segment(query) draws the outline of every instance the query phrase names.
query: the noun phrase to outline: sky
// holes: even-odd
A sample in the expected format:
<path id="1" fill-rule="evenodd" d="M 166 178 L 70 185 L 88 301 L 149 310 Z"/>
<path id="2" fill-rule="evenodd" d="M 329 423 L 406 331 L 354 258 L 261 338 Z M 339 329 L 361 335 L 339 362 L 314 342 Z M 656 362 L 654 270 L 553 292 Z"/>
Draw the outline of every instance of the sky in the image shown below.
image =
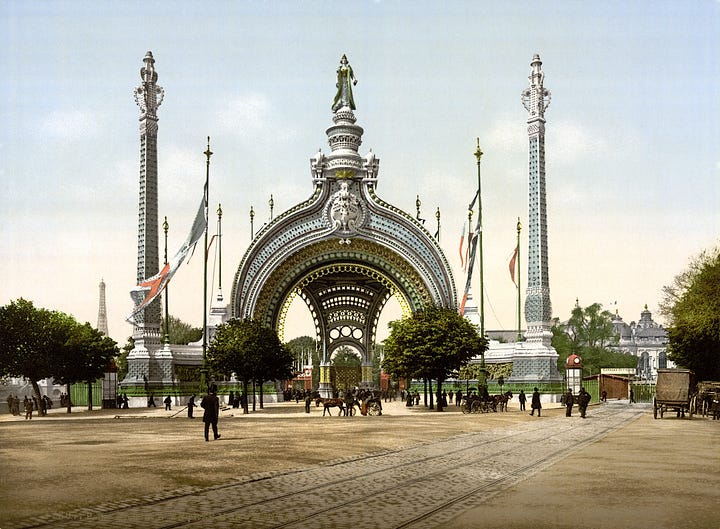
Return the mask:
<path id="1" fill-rule="evenodd" d="M 97 324 L 100 280 L 105 280 L 109 333 L 122 347 L 133 329 L 125 320 L 133 307 L 129 294 L 136 282 L 139 151 L 139 110 L 133 98 L 146 51 L 151 50 L 165 98 L 158 112 L 159 217 L 169 219 L 168 252 L 172 257 L 189 232 L 205 181 L 205 149 L 211 136 L 210 211 L 222 204 L 222 270 L 214 259 L 209 278 L 215 293 L 220 279 L 228 300 L 235 274 L 250 240 L 250 208 L 255 210 L 255 232 L 270 219 L 269 198 L 273 196 L 275 217 L 312 194 L 309 158 L 320 149 L 329 154 L 325 131 L 331 123 L 336 68 L 345 53 L 359 82 L 354 89 L 357 123 L 365 129 L 361 155 L 372 149 L 380 161 L 378 195 L 414 215 L 417 195 L 427 227 L 434 234 L 436 208 L 441 212 L 440 240 L 460 295 L 465 282 L 457 247 L 477 183 L 476 137 L 482 146 L 485 329 L 515 329 L 517 293 L 507 267 L 515 245 L 517 218 L 527 225 L 527 114 L 520 101 L 534 53 L 540 55 L 552 101 L 545 115 L 550 292 L 555 316 L 566 320 L 577 300 L 582 307 L 597 302 L 628 321 L 637 321 L 646 303 L 657 322 L 662 290 L 700 252 L 720 244 L 720 4 L 717 0 L 572 2 L 368 1 L 109 2 L 6 0 L 0 4 L 0 306 L 22 297 L 42 307 L 72 314 L 80 321 Z M 202 321 L 202 260 L 195 255 L 170 282 L 170 313 L 198 327 Z M 313 333 L 300 312 L 285 338 Z M 521 260 L 527 253 L 527 236 L 521 232 Z"/>

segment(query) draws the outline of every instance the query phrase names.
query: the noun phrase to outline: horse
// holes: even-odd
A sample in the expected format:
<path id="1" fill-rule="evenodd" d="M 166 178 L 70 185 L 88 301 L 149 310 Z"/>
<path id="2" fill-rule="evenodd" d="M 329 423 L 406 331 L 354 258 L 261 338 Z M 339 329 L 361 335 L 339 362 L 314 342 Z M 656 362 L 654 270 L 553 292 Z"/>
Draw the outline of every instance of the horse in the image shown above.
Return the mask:
<path id="1" fill-rule="evenodd" d="M 499 395 L 493 395 L 493 411 L 497 411 L 496 409 L 499 404 L 500 412 L 506 412 L 508 409 L 508 402 L 513 396 L 511 390 Z"/>
<path id="2" fill-rule="evenodd" d="M 328 398 L 326 399 L 322 399 L 323 407 L 323 416 L 325 416 L 326 411 L 330 416 L 332 415 L 330 409 L 332 407 L 338 407 L 339 409 L 338 415 L 345 413 L 345 403 L 343 399 L 335 398 Z"/>

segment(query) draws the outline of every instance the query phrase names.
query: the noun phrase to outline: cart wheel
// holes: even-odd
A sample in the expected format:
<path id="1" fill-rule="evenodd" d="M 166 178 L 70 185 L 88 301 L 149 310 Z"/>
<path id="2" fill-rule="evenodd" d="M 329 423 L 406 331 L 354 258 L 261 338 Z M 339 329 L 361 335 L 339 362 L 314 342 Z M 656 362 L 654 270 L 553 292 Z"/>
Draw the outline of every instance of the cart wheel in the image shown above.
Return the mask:
<path id="1" fill-rule="evenodd" d="M 691 400 L 690 406 L 688 412 L 688 418 L 692 420 L 696 407 L 696 396 L 693 396 Z"/>
<path id="2" fill-rule="evenodd" d="M 664 405 L 661 405 L 660 408 L 660 417 L 662 420 L 664 413 L 664 409 L 665 411 Z"/>
<path id="3" fill-rule="evenodd" d="M 481 404 L 480 402 L 476 400 L 475 402 L 474 400 L 471 406 L 471 412 L 474 413 L 480 413 L 481 411 Z"/>
<path id="4" fill-rule="evenodd" d="M 377 416 L 382 415 L 382 412 L 380 406 L 376 403 L 374 403 L 368 407 L 367 411 L 368 415 L 373 416 Z"/>
<path id="5" fill-rule="evenodd" d="M 657 419 L 657 403 L 655 398 L 653 398 L 653 415 L 654 419 Z"/>
<path id="6" fill-rule="evenodd" d="M 461 405 L 461 410 L 463 414 L 467 414 L 470 413 L 469 405 L 465 402 Z"/>

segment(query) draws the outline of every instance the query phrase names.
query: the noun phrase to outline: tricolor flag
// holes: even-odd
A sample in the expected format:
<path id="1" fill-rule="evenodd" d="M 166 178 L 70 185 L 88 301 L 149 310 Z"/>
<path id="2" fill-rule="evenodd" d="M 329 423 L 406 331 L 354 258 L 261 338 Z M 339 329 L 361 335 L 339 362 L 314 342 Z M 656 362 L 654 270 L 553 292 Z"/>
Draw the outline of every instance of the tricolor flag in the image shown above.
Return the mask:
<path id="1" fill-rule="evenodd" d="M 463 226 L 459 245 L 459 253 L 461 266 L 464 270 L 464 264 L 463 247 L 465 235 L 465 226 L 463 222 Z"/>
<path id="2" fill-rule="evenodd" d="M 478 219 L 478 222 L 475 230 L 470 239 L 468 244 L 469 254 L 468 260 L 466 263 L 468 269 L 465 287 L 459 310 L 460 315 L 464 315 L 465 306 L 470 289 L 472 276 L 476 254 L 477 244 L 482 227 Z"/>
<path id="3" fill-rule="evenodd" d="M 135 315 L 145 308 L 156 298 L 161 294 L 179 267 L 185 259 L 190 251 L 204 233 L 207 225 L 206 210 L 206 195 L 204 195 L 199 207 L 190 232 L 184 243 L 169 263 L 167 263 L 159 273 L 138 283 L 137 287 L 131 290 L 130 294 L 136 306 L 126 320 L 135 324 Z"/>
<path id="4" fill-rule="evenodd" d="M 511 259 L 509 263 L 509 268 L 511 279 L 516 286 L 517 286 L 517 284 L 515 280 L 515 271 L 516 261 L 518 253 L 519 248 L 516 246 Z"/>

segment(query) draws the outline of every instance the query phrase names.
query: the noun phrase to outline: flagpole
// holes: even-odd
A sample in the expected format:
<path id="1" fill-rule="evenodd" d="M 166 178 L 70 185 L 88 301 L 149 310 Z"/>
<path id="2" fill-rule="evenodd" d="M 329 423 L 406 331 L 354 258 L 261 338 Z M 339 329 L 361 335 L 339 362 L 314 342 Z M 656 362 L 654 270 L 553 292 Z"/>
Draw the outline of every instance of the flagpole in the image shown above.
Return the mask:
<path id="1" fill-rule="evenodd" d="M 251 206 L 249 214 L 250 218 L 251 239 L 251 242 L 254 238 L 254 219 L 255 213 L 253 207 Z"/>
<path id="2" fill-rule="evenodd" d="M 206 179 L 204 191 L 205 197 L 205 230 L 204 237 L 203 294 L 203 332 L 202 361 L 200 387 L 200 392 L 205 392 L 207 387 L 207 375 L 208 371 L 207 366 L 207 275 L 208 241 L 208 228 L 209 196 L 209 175 L 210 157 L 213 153 L 210 150 L 210 137 L 208 136 L 207 150 L 203 153 L 206 155 Z"/>
<path id="3" fill-rule="evenodd" d="M 217 209 L 218 223 L 218 231 L 217 235 L 218 241 L 218 269 L 219 283 L 218 287 L 220 295 L 222 295 L 222 263 L 221 240 L 221 225 L 222 213 L 221 204 L 219 204 Z"/>
<path id="4" fill-rule="evenodd" d="M 517 228 L 517 278 L 518 276 L 517 285 L 517 298 L 518 316 L 517 320 L 518 324 L 517 343 L 518 342 L 522 341 L 521 326 L 521 292 L 520 255 L 520 235 L 522 226 L 520 221 L 520 217 L 518 217 Z"/>
<path id="5" fill-rule="evenodd" d="M 479 142 L 479 138 L 477 138 L 477 147 L 475 153 L 477 161 L 478 186 L 477 195 L 478 202 L 479 250 L 479 276 L 480 290 L 479 294 L 480 334 L 483 339 L 485 336 L 484 307 L 484 284 L 483 261 L 483 235 L 482 212 L 481 175 L 481 158 L 483 154 Z M 487 387 L 485 368 L 484 351 L 481 354 L 481 370 L 478 382 L 478 394 L 480 394 L 480 387 Z"/>
<path id="6" fill-rule="evenodd" d="M 166 286 L 164 295 L 165 313 L 165 330 L 164 343 L 169 344 L 169 286 Z M 165 245 L 164 250 L 164 265 L 168 265 L 167 246 L 167 241 L 169 226 L 166 215 L 162 226 L 164 233 L 164 241 Z"/>
<path id="7" fill-rule="evenodd" d="M 479 248 L 479 287 L 480 285 L 479 296 L 480 328 L 482 338 L 485 336 L 484 313 L 484 293 L 483 270 L 483 236 L 482 213 L 481 180 L 481 158 L 483 154 L 480 147 L 479 138 L 477 138 L 477 147 L 474 153 L 477 159 L 478 189 L 478 215 L 479 237 L 478 242 Z"/>

